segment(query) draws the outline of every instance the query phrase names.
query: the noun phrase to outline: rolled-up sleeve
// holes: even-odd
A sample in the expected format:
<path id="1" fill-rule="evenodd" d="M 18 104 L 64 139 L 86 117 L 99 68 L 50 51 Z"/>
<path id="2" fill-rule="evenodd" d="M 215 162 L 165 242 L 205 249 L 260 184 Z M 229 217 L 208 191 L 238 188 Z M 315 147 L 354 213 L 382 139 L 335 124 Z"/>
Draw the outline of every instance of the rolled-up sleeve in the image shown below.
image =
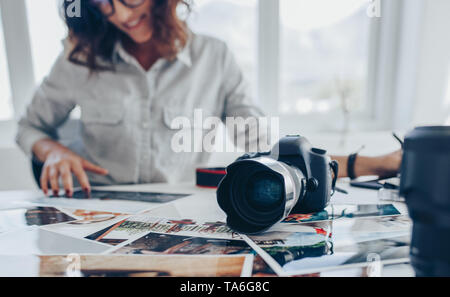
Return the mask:
<path id="1" fill-rule="evenodd" d="M 31 102 L 27 107 L 26 111 L 19 121 L 18 126 L 18 131 L 16 137 L 16 141 L 19 146 L 28 156 L 32 156 L 32 147 L 39 140 L 48 138 L 57 140 L 57 128 L 65 122 L 75 106 L 72 93 L 73 88 L 69 62 L 63 52 L 54 64 L 50 73 L 43 81 L 35 92 Z"/>
<path id="2" fill-rule="evenodd" d="M 269 136 L 270 122 L 261 108 L 258 107 L 251 94 L 250 87 L 248 83 L 230 50 L 224 45 L 223 66 L 224 79 L 222 87 L 222 91 L 224 96 L 224 110 L 222 118 L 227 127 L 227 131 L 237 147 L 246 151 L 256 151 L 267 150 L 267 145 L 261 150 L 261 143 L 269 144 Z M 235 125 L 240 120 L 245 123 L 244 127 Z M 229 122 L 234 120 L 234 126 Z"/>
<path id="3" fill-rule="evenodd" d="M 232 53 L 224 43 L 223 56 L 223 79 L 222 90 L 224 97 L 225 95 L 224 117 L 236 117 L 240 116 L 245 118 L 251 116 L 257 117 L 264 116 L 264 112 L 256 106 L 250 91 L 250 86 L 243 74 Z"/>

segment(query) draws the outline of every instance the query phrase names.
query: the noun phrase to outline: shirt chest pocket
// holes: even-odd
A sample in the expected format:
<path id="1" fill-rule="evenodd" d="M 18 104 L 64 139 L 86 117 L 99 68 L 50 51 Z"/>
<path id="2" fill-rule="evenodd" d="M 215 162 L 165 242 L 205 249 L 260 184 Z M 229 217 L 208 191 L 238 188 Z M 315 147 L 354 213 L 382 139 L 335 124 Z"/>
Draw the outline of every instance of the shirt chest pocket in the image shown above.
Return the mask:
<path id="1" fill-rule="evenodd" d="M 82 107 L 81 120 L 85 125 L 113 126 L 121 124 L 124 120 L 125 112 L 124 106 L 121 104 L 117 104 L 117 103 L 105 105 L 93 104 L 89 103 Z"/>
<path id="2" fill-rule="evenodd" d="M 96 104 L 89 104 L 85 106 L 82 106 L 81 117 L 82 128 L 81 132 L 86 145 L 93 147 L 103 155 L 109 154 L 113 153 L 114 149 L 118 147 L 118 139 L 122 143 L 131 143 L 133 134 L 128 131 L 125 122 L 125 110 L 123 105 L 119 104 L 110 104 L 106 105 Z"/>

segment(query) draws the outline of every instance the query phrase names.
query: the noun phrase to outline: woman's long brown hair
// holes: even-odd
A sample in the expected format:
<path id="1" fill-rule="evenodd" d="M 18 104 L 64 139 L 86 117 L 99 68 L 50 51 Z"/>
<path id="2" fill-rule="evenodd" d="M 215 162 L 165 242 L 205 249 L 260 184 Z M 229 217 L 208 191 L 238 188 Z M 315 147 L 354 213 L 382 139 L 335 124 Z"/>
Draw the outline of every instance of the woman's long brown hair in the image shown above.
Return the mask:
<path id="1" fill-rule="evenodd" d="M 69 54 L 69 60 L 74 63 L 83 65 L 87 67 L 92 71 L 107 70 L 112 69 L 112 64 L 108 67 L 103 63 L 99 63 L 99 58 L 104 61 L 108 62 L 112 62 L 112 57 L 115 44 L 121 37 L 123 33 L 109 22 L 101 13 L 97 8 L 90 4 L 90 0 L 81 0 L 81 17 L 69 17 L 65 14 L 65 19 L 69 32 L 69 40 L 73 46 Z M 189 13 L 191 5 L 189 0 L 153 0 L 152 11 L 153 24 L 155 45 L 159 53 L 165 58 L 170 60 L 174 58 L 179 51 L 186 45 L 188 38 L 188 30 L 185 22 L 178 17 L 177 10 L 180 5 L 184 5 Z M 67 12 L 67 7 L 72 3 L 64 0 L 64 12 Z"/>

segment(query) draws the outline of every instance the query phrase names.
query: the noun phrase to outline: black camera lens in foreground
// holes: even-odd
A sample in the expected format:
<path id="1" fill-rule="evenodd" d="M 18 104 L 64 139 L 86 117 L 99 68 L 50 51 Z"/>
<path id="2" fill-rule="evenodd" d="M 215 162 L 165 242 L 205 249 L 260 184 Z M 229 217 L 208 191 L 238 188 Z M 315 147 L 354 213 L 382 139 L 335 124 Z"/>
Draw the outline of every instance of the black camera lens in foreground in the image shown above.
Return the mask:
<path id="1" fill-rule="evenodd" d="M 409 214 L 413 221 L 413 227 L 411 247 L 411 261 L 417 276 L 450 276 L 450 167 L 450 127 L 418 127 L 405 137 L 403 160 L 402 159 L 400 194 L 405 198 Z"/>
<path id="2" fill-rule="evenodd" d="M 241 233 L 250 234 L 258 233 L 267 229 L 285 217 L 290 211 L 300 195 L 302 186 L 300 181 L 303 177 L 302 173 L 297 169 L 268 158 L 256 158 L 258 159 L 245 160 L 234 163 L 227 168 L 227 175 L 220 184 L 217 193 L 219 205 L 228 214 L 227 221 L 228 225 L 234 230 Z M 295 180 L 299 182 L 294 182 L 293 176 L 295 176 Z"/>
<path id="3" fill-rule="evenodd" d="M 246 198 L 249 205 L 255 209 L 259 211 L 267 211 L 276 207 L 283 201 L 284 185 L 280 179 L 275 176 L 271 173 L 263 172 L 261 171 L 251 176 L 248 182 L 246 194 Z"/>

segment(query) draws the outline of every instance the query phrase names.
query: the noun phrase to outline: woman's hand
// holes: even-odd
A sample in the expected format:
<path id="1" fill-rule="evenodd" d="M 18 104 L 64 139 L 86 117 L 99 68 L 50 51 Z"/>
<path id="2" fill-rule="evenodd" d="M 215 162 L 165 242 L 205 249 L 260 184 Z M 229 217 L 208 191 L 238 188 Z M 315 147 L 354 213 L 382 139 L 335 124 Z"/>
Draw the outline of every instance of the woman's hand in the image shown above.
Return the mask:
<path id="1" fill-rule="evenodd" d="M 373 175 L 377 175 L 381 178 L 386 178 L 395 176 L 399 173 L 402 160 L 403 150 L 398 150 L 398 151 L 385 155 L 371 158 L 373 159 L 371 166 L 373 171 Z"/>
<path id="2" fill-rule="evenodd" d="M 51 140 L 41 140 L 36 143 L 33 150 L 38 157 L 45 160 L 40 179 L 41 188 L 46 195 L 48 196 L 49 184 L 54 195 L 57 197 L 60 189 L 59 184 L 59 179 L 60 177 L 67 197 L 72 197 L 73 193 L 73 185 L 72 172 L 76 177 L 83 190 L 89 194 L 91 187 L 86 172 L 87 171 L 102 175 L 108 174 L 107 170 L 93 164 L 77 155 L 62 145 Z"/>
<path id="3" fill-rule="evenodd" d="M 354 172 L 356 177 L 365 176 L 370 176 L 375 175 L 381 178 L 385 178 L 392 177 L 396 176 L 399 172 L 402 159 L 402 150 L 400 150 L 386 155 L 373 157 L 362 156 L 358 155 L 356 158 L 354 165 Z M 331 157 L 338 161 L 340 165 L 339 170 L 339 178 L 348 177 L 347 167 L 348 157 L 338 156 Z"/>

